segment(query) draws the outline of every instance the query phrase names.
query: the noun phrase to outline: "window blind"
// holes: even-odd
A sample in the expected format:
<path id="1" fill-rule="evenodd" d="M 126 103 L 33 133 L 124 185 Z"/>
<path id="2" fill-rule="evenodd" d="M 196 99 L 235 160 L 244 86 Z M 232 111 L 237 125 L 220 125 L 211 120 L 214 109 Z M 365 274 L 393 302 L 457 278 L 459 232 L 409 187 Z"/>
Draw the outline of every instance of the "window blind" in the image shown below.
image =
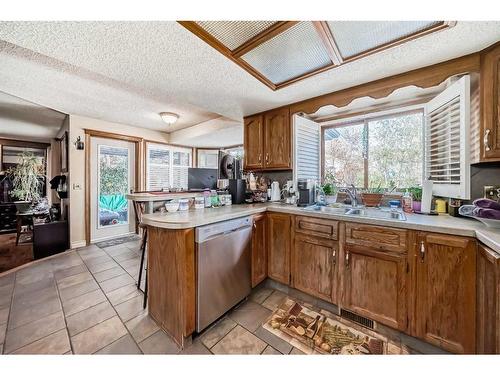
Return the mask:
<path id="1" fill-rule="evenodd" d="M 439 196 L 463 199 L 470 199 L 469 145 L 470 141 L 469 127 L 470 117 L 470 76 L 464 76 L 451 85 L 427 104 L 425 110 L 426 119 L 425 140 L 425 177 L 434 182 L 433 194 Z"/>
<path id="2" fill-rule="evenodd" d="M 158 144 L 149 143 L 147 146 L 147 174 L 146 178 L 147 184 L 147 190 L 160 190 L 164 188 L 179 188 L 188 189 L 188 169 L 192 164 L 192 160 L 191 149 L 187 149 Z"/>
<path id="3" fill-rule="evenodd" d="M 319 124 L 301 116 L 295 116 L 294 127 L 294 181 L 296 182 L 300 179 L 312 179 L 316 181 L 320 181 L 320 165 L 321 161 L 320 144 L 321 140 Z"/>

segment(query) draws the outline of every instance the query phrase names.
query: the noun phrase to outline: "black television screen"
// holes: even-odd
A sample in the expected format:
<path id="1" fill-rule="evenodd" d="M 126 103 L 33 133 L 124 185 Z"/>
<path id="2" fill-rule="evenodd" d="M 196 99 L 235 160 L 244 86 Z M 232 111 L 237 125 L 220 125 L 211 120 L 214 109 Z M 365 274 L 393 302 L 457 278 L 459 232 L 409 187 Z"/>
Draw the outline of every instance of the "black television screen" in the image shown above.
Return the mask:
<path id="1" fill-rule="evenodd" d="M 217 185 L 217 177 L 218 171 L 217 169 L 199 168 L 188 168 L 188 190 L 192 191 L 193 190 L 216 189 Z"/>

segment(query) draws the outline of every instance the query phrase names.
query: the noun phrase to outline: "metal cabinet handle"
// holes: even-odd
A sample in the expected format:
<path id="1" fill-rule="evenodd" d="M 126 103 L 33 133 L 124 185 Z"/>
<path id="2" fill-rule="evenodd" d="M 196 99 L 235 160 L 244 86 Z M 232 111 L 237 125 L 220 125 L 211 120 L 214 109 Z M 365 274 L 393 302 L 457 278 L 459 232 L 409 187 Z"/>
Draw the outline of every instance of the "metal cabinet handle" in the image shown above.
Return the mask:
<path id="1" fill-rule="evenodd" d="M 260 153 L 258 157 L 258 162 L 261 163 L 261 160 L 262 158 Z"/>
<path id="2" fill-rule="evenodd" d="M 269 155 L 270 154 L 266 153 L 266 164 L 269 164 Z"/>
<path id="3" fill-rule="evenodd" d="M 347 251 L 345 257 L 345 267 L 348 268 L 349 268 L 349 265 L 350 255 L 349 251 Z"/>
<path id="4" fill-rule="evenodd" d="M 425 244 L 423 240 L 420 243 L 420 252 L 421 262 L 424 262 L 425 254 Z"/>
<path id="5" fill-rule="evenodd" d="M 336 252 L 335 248 L 332 252 L 333 264 L 335 267 L 336 263 Z"/>
<path id="6" fill-rule="evenodd" d="M 489 143 L 489 136 L 491 131 L 490 129 L 486 129 L 484 136 L 483 143 L 484 141 L 484 147 L 485 151 L 490 151 L 491 149 L 491 147 Z"/>

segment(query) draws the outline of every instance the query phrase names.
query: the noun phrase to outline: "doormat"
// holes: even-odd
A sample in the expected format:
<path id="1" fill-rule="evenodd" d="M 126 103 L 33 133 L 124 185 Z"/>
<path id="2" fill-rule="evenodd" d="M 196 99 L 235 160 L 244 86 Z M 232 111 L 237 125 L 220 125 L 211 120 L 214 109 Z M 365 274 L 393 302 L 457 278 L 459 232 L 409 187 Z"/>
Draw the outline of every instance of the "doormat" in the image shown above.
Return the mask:
<path id="1" fill-rule="evenodd" d="M 269 331 L 303 352 L 307 354 L 343 354 L 347 355 L 366 354 L 402 354 L 401 346 L 394 343 L 377 333 L 365 329 L 323 310 L 319 312 L 314 310 L 313 307 L 287 298 L 284 302 L 263 325 L 263 328 Z"/>
<path id="2" fill-rule="evenodd" d="M 127 242 L 136 241 L 140 240 L 142 238 L 138 235 L 135 234 L 116 238 L 99 242 L 98 242 L 94 244 L 100 248 L 104 248 L 116 245 L 122 244 Z"/>

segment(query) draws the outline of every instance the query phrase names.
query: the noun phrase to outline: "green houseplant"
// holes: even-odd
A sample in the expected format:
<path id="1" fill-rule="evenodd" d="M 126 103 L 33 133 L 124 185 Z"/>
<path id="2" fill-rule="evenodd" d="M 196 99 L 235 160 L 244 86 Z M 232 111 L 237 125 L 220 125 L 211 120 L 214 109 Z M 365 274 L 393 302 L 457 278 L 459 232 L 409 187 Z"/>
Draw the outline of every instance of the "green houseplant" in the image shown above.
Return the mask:
<path id="1" fill-rule="evenodd" d="M 325 195 L 325 199 L 327 204 L 332 204 L 336 202 L 337 198 L 338 189 L 335 183 L 335 179 L 332 173 L 328 171 L 328 172 L 325 173 L 324 183 L 320 186 L 322 189 Z"/>
<path id="2" fill-rule="evenodd" d="M 14 198 L 19 200 L 15 202 L 18 211 L 22 212 L 27 210 L 35 202 L 41 197 L 41 188 L 43 183 L 44 173 L 44 166 L 40 159 L 32 153 L 28 152 L 23 152 L 19 157 L 19 163 L 15 166 L 10 168 L 7 173 L 12 179 L 13 188 L 10 195 Z"/>
<path id="3" fill-rule="evenodd" d="M 422 191 L 422 187 L 416 186 L 417 187 L 412 187 L 408 189 L 411 195 L 413 200 L 412 205 L 413 210 L 416 212 L 420 212 L 421 210 Z"/>

